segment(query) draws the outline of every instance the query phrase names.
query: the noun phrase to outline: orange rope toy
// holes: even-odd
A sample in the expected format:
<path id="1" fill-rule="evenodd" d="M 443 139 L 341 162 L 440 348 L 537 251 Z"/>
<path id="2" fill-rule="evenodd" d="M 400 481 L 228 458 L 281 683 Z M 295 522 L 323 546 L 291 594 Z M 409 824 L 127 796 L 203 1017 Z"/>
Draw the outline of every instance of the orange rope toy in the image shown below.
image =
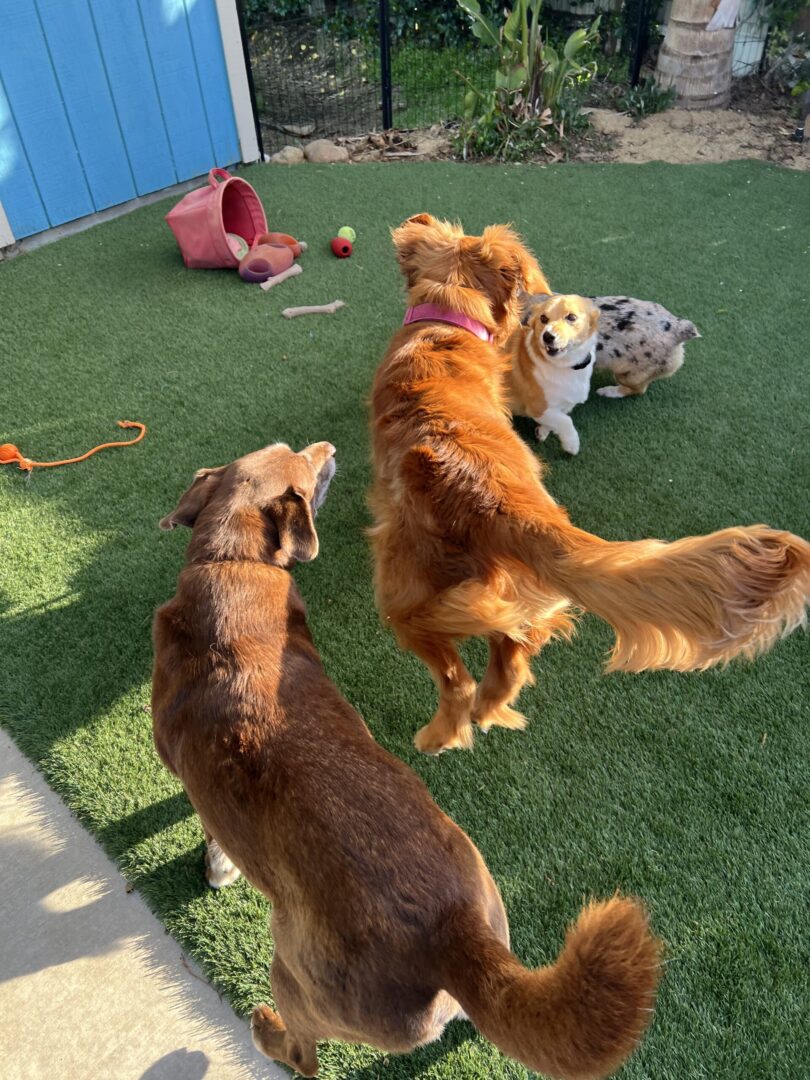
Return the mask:
<path id="1" fill-rule="evenodd" d="M 145 437 L 147 430 L 145 424 L 135 421 L 122 420 L 117 422 L 118 426 L 123 429 L 140 428 L 139 434 L 133 439 L 125 442 L 107 442 L 97 446 L 80 456 L 68 459 L 43 462 L 34 461 L 24 457 L 15 445 L 8 443 L 0 445 L 0 464 L 17 462 L 21 470 L 29 471 L 36 467 L 51 467 L 80 462 L 101 450 L 112 447 L 123 447 L 135 445 Z"/>

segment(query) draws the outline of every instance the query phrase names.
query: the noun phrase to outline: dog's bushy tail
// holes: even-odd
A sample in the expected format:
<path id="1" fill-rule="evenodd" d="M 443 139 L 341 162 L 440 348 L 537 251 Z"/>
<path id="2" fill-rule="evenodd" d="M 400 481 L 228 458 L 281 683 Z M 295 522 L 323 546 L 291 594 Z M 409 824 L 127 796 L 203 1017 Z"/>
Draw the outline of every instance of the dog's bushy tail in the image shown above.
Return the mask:
<path id="1" fill-rule="evenodd" d="M 467 912 L 458 917 L 442 959 L 443 986 L 462 1006 L 475 1026 L 504 1053 L 543 1075 L 570 1080 L 604 1077 L 616 1069 L 636 1047 L 651 1018 L 660 971 L 660 944 L 650 931 L 646 914 L 639 902 L 624 897 L 588 905 L 568 931 L 564 947 L 555 964 L 530 971 L 496 937 L 481 915 Z"/>
<path id="2" fill-rule="evenodd" d="M 561 555 L 553 560 L 540 556 L 539 569 L 573 603 L 609 622 L 617 636 L 607 670 L 637 671 L 654 669 L 695 670 L 726 662 L 738 655 L 753 658 L 800 625 L 805 625 L 810 594 L 810 544 L 793 534 L 760 526 L 727 528 L 705 536 L 691 537 L 669 543 L 654 540 L 607 542 L 571 526 L 560 534 Z"/>

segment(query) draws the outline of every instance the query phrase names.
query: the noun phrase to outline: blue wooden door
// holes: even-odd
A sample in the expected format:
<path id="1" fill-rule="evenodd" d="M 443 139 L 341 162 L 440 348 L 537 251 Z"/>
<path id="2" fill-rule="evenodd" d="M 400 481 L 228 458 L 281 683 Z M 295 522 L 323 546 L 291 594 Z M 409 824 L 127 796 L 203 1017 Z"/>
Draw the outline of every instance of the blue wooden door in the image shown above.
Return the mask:
<path id="1" fill-rule="evenodd" d="M 229 165 L 240 157 L 215 0 L 0 0 L 0 198 L 14 234 L 19 238 L 201 174 L 215 165 Z"/>

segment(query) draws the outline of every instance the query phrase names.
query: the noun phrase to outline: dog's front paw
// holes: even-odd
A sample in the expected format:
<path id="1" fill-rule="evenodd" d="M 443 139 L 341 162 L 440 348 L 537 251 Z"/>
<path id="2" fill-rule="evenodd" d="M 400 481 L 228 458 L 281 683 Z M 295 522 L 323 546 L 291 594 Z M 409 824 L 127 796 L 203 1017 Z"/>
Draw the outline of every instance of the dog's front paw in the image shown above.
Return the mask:
<path id="1" fill-rule="evenodd" d="M 251 1016 L 250 1026 L 252 1041 L 257 1050 L 267 1057 L 287 1064 L 297 1072 L 306 1077 L 317 1077 L 319 1067 L 315 1042 L 308 1042 L 290 1035 L 282 1018 L 268 1006 L 263 1004 L 256 1007 Z"/>
<path id="2" fill-rule="evenodd" d="M 286 1028 L 280 1016 L 264 1003 L 253 1009 L 250 1021 L 251 1032 L 255 1041 L 263 1036 L 271 1038 L 277 1034 L 285 1032 Z"/>
<path id="3" fill-rule="evenodd" d="M 616 385 L 607 385 L 597 389 L 597 394 L 607 398 L 620 399 L 626 396 L 626 392 L 623 387 Z"/>
<path id="4" fill-rule="evenodd" d="M 574 456 L 578 454 L 580 449 L 580 440 L 578 435 L 576 432 L 571 436 L 567 436 L 563 439 L 560 440 L 562 448 L 567 454 Z"/>
<path id="5" fill-rule="evenodd" d="M 539 442 L 544 442 L 548 438 L 551 429 L 541 424 L 537 426 L 535 432 L 535 436 Z"/>

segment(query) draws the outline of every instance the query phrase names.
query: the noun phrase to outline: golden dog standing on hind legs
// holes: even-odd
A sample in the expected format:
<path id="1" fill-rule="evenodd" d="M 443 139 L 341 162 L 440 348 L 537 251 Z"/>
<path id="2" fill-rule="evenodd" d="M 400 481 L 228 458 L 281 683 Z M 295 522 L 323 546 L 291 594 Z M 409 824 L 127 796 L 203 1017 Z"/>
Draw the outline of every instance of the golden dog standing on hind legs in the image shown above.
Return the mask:
<path id="1" fill-rule="evenodd" d="M 737 527 L 675 541 L 608 542 L 575 527 L 542 485 L 540 462 L 513 430 L 504 394 L 508 360 L 500 352 L 519 323 L 521 293 L 551 292 L 539 268 L 516 235 L 504 226 L 488 227 L 480 237 L 465 236 L 461 228 L 420 213 L 392 233 L 398 260 L 407 282 L 409 312 L 375 376 L 372 404 L 374 482 L 370 500 L 375 523 L 371 531 L 378 607 L 401 644 L 423 660 L 437 684 L 440 702 L 434 718 L 416 734 L 416 746 L 427 753 L 472 745 L 473 725 L 519 728 L 526 722 L 511 706 L 531 676 L 529 661 L 552 636 L 572 633 L 572 607 L 590 611 L 613 625 L 616 637 L 609 670 L 700 670 L 738 656 L 754 657 L 805 620 L 810 591 L 810 545 L 795 535 L 761 526 Z M 489 665 L 477 688 L 456 648 L 459 639 L 484 634 L 489 642 Z"/>

